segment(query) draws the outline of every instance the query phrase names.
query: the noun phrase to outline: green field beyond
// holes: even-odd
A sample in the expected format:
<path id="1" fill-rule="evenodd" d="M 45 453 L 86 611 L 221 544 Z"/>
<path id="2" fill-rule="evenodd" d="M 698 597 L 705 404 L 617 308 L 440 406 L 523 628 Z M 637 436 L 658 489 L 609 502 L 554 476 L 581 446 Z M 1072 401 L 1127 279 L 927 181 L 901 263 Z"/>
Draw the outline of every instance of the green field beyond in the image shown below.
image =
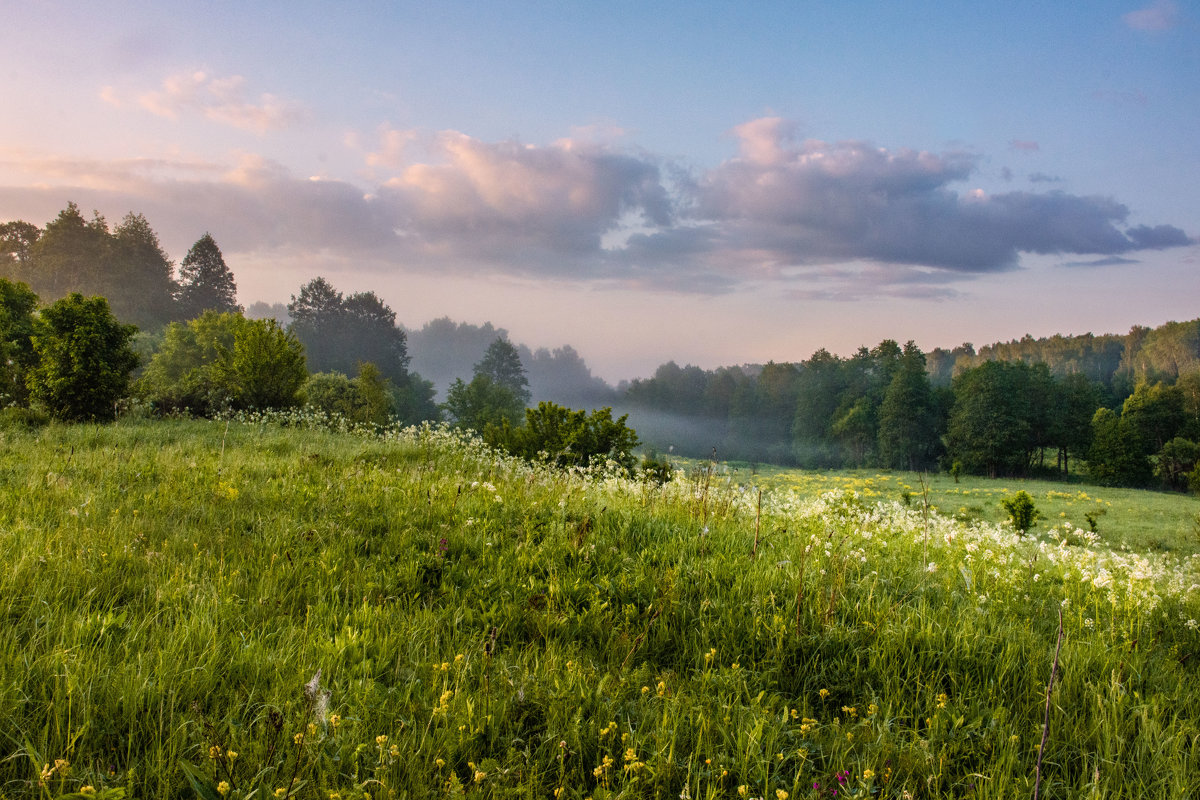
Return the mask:
<path id="1" fill-rule="evenodd" d="M 297 415 L 288 427 L 266 422 L 139 422 L 0 432 L 0 797 L 413 798 L 453 796 L 543 798 L 1029 798 L 1126 798 L 1180 798 L 1200 795 L 1200 559 L 1194 556 L 1195 499 L 1059 484 L 931 479 L 929 511 L 916 475 L 683 470 L 665 487 L 609 475 L 553 472 L 514 461 L 446 431 L 390 431 L 382 436 L 314 429 Z M 1024 538 L 1002 524 L 999 500 L 1024 487 L 1044 516 Z"/>

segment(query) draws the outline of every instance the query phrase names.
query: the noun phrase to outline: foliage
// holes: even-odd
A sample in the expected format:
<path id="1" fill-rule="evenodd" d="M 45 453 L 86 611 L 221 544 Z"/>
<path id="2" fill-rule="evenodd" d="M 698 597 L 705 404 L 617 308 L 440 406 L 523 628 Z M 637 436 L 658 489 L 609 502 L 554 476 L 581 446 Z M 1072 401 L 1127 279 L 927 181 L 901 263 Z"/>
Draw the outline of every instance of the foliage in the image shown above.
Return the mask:
<path id="1" fill-rule="evenodd" d="M 194 243 L 181 264 L 180 274 L 179 302 L 184 318 L 191 319 L 207 311 L 224 312 L 242 312 L 241 306 L 236 301 L 237 289 L 233 274 L 226 264 L 221 251 L 211 234 L 207 232 Z"/>
<path id="2" fill-rule="evenodd" d="M 1151 475 L 1151 465 L 1141 444 L 1141 440 L 1132 429 L 1131 422 L 1106 408 L 1101 408 L 1095 413 L 1092 423 L 1092 443 L 1087 455 L 1088 472 L 1092 479 L 1101 485 L 1145 486 Z"/>
<path id="3" fill-rule="evenodd" d="M 1162 481 L 1165 488 L 1181 491 L 1189 489 L 1189 476 L 1200 463 L 1200 444 L 1188 439 L 1177 437 L 1166 444 L 1154 459 L 1154 474 Z"/>
<path id="4" fill-rule="evenodd" d="M 68 421 L 108 421 L 115 417 L 117 400 L 125 396 L 137 358 L 129 344 L 137 327 L 118 323 L 103 297 L 84 298 L 76 292 L 42 310 L 35 324 L 31 341 L 37 363 L 29 372 L 26 380 L 32 402 L 56 418 Z"/>
<path id="5" fill-rule="evenodd" d="M 529 403 L 531 396 L 525 371 L 516 347 L 506 340 L 498 337 L 489 346 L 480 362 L 474 366 L 474 376 L 483 376 L 496 385 L 509 391 L 523 408 Z"/>
<path id="6" fill-rule="evenodd" d="M 637 434 L 626 425 L 626 415 L 614 420 L 610 408 L 595 410 L 589 414 L 583 410 L 573 410 L 543 400 L 536 408 L 525 409 L 525 424 L 517 429 L 506 421 L 498 426 L 494 424 L 485 429 L 485 440 L 514 455 L 533 461 L 542 461 L 559 467 L 576 466 L 586 467 L 611 460 L 626 470 L 632 470 L 635 462 L 633 451 L 638 445 Z"/>
<path id="7" fill-rule="evenodd" d="M 483 431 L 489 426 L 515 425 L 521 419 L 524 407 L 510 389 L 495 383 L 488 377 L 480 374 L 473 377 L 469 384 L 457 378 L 448 390 L 446 402 L 441 406 L 456 427 Z"/>
<path id="8" fill-rule="evenodd" d="M 990 476 L 1023 474 L 1028 468 L 1032 429 L 1026 365 L 1001 362 L 986 362 L 980 366 L 964 372 L 954 380 L 955 403 L 948 422 L 946 445 L 948 458 L 961 463 L 966 471 Z"/>
<path id="9" fill-rule="evenodd" d="M 1022 489 L 1011 497 L 1004 499 L 1000 502 L 1009 515 L 1014 528 L 1023 535 L 1031 528 L 1040 515 L 1035 506 L 1032 497 Z"/>
<path id="10" fill-rule="evenodd" d="M 290 407 L 298 403 L 298 392 L 307 377 L 307 372 L 303 348 L 294 335 L 282 329 L 274 319 L 245 320 L 236 333 L 231 357 L 216 362 L 220 378 L 232 391 L 236 407 L 257 409 Z M 372 394 L 367 400 L 369 405 L 377 401 Z M 378 380 L 378 371 L 373 371 L 371 379 Z M 363 388 L 365 397 L 368 390 Z"/>
<path id="11" fill-rule="evenodd" d="M 359 361 L 375 364 L 383 376 L 397 385 L 405 384 L 409 360 L 405 332 L 395 324 L 395 313 L 372 292 L 361 292 L 345 297 L 323 278 L 318 277 L 301 287 L 299 295 L 293 297 L 287 308 L 293 319 L 290 329 L 305 347 L 310 368 L 315 372 L 336 371 L 347 374 L 355 370 Z"/>
<path id="12" fill-rule="evenodd" d="M 393 402 L 389 384 L 380 374 L 373 364 L 361 363 L 357 378 L 351 379 L 340 373 L 320 373 L 309 376 L 303 387 L 303 396 L 305 404 L 327 414 L 338 415 L 355 422 L 385 424 L 391 420 Z"/>
<path id="13" fill-rule="evenodd" d="M 157 327 L 177 316 L 172 265 L 160 245 L 156 234 L 143 215 L 129 213 L 111 233 L 104 218 L 96 212 L 90 221 L 85 219 L 75 203 L 71 203 L 41 231 L 27 222 L 6 223 L 1 249 L 10 253 L 8 271 L 12 277 L 25 281 L 43 300 L 57 300 L 73 292 L 107 297 L 113 314 L 120 319 L 144 327 Z"/>
<path id="14" fill-rule="evenodd" d="M 185 411 L 208 416 L 224 408 L 246 408 L 287 407 L 297 403 L 297 394 L 307 375 L 302 347 L 293 335 L 282 330 L 273 319 L 247 320 L 238 312 L 207 311 L 187 323 L 172 323 L 165 331 L 162 345 L 154 355 L 137 385 L 138 394 L 163 411 Z"/>
<path id="15" fill-rule="evenodd" d="M 38 297 L 24 283 L 15 283 L 0 277 L 0 406 L 26 405 L 28 394 L 25 378 L 36 362 L 32 341 L 35 323 L 34 313 L 38 303 Z"/>
<path id="16" fill-rule="evenodd" d="M 878 430 L 879 461 L 883 466 L 906 468 L 912 470 L 927 468 L 935 464 L 938 423 L 933 393 L 926 369 L 925 357 L 913 341 L 905 344 L 900 364 L 887 388 L 880 407 Z"/>

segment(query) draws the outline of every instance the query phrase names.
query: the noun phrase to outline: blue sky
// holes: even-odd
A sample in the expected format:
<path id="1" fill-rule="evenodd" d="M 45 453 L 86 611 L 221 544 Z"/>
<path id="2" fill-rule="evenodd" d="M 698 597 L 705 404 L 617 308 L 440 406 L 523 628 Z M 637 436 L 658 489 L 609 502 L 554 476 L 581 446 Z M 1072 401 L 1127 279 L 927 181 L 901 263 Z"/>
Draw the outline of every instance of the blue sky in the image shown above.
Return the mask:
<path id="1" fill-rule="evenodd" d="M 665 359 L 708 365 L 807 358 L 818 346 L 845 353 L 885 338 L 914 339 L 924 348 L 1055 333 L 1112 332 L 1200 315 L 1200 186 L 1200 4 L 1138 1 L 1077 3 L 434 3 L 27 3 L 7 11 L 8 45 L 0 54 L 0 218 L 46 223 L 71 199 L 115 221 L 131 210 L 145 214 L 176 261 L 205 230 L 216 238 L 237 278 L 242 301 L 286 301 L 309 278 L 322 274 L 344 291 L 375 289 L 410 327 L 439 316 L 497 324 L 532 346 L 571 344 L 607 379 L 644 375 Z"/>

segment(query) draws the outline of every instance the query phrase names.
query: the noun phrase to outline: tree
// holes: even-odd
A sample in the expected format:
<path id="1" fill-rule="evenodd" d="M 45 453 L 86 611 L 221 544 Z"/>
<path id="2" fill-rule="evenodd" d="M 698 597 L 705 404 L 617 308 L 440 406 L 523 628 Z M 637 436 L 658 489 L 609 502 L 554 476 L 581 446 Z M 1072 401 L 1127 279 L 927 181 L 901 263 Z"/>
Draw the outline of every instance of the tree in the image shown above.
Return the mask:
<path id="1" fill-rule="evenodd" d="M 180 267 L 179 303 L 184 318 L 193 318 L 208 310 L 223 312 L 242 312 L 236 300 L 237 289 L 233 274 L 226 264 L 220 249 L 211 235 L 206 232 L 189 250 Z"/>
<path id="2" fill-rule="evenodd" d="M 473 429 L 481 433 L 490 425 L 501 426 L 506 423 L 513 425 L 519 424 L 524 407 L 508 388 L 498 384 L 484 374 L 477 374 L 468 385 L 460 379 L 456 379 L 449 390 L 443 407 L 457 427 Z"/>
<path id="3" fill-rule="evenodd" d="M 34 313 L 38 303 L 38 296 L 23 283 L 15 283 L 0 277 L 0 406 L 25 405 L 29 396 L 25 378 L 36 363 L 32 342 L 35 323 Z"/>
<path id="4" fill-rule="evenodd" d="M 30 287 L 45 300 L 56 300 L 74 292 L 90 295 L 108 295 L 113 287 L 103 277 L 109 257 L 110 234 L 105 219 L 95 212 L 92 221 L 85 220 L 77 205 L 71 202 L 45 229 L 28 251 Z"/>
<path id="5" fill-rule="evenodd" d="M 301 287 L 299 295 L 293 297 L 287 308 L 293 319 L 291 330 L 305 346 L 310 366 L 314 371 L 352 372 L 363 361 L 375 364 L 383 376 L 397 385 L 405 384 L 408 372 L 407 338 L 404 331 L 396 325 L 394 312 L 373 292 L 361 292 L 345 297 L 323 278 L 318 277 Z"/>
<path id="6" fill-rule="evenodd" d="M 151 360 L 137 386 L 138 392 L 161 410 L 188 411 L 202 416 L 227 408 L 268 408 L 289 407 L 298 404 L 298 392 L 307 377 L 302 345 L 292 335 L 282 330 L 274 320 L 246 320 L 240 313 L 210 311 L 184 324 L 172 323 L 165 331 L 163 344 Z"/>
<path id="7" fill-rule="evenodd" d="M 949 460 L 960 462 L 966 471 L 991 477 L 1022 474 L 1028 468 L 1031 448 L 1030 441 L 1029 400 L 1024 379 L 1028 366 L 1023 364 L 989 361 L 962 373 L 952 381 L 955 399 L 947 426 L 946 447 Z"/>
<path id="8" fill-rule="evenodd" d="M 109 288 L 106 294 L 115 315 L 142 328 L 159 328 L 178 316 L 175 296 L 179 289 L 173 278 L 173 265 L 161 247 L 157 236 L 143 215 L 130 213 L 113 232 L 107 281 Z"/>
<path id="9" fill-rule="evenodd" d="M 938 441 L 936 415 L 931 384 L 926 372 L 925 357 L 914 342 L 910 341 L 905 345 L 899 366 L 887 388 L 880 407 L 878 434 L 879 461 L 885 467 L 915 470 L 927 468 L 933 464 Z"/>
<path id="10" fill-rule="evenodd" d="M 303 347 L 294 335 L 282 329 L 274 319 L 246 320 L 236 333 L 233 351 L 230 358 L 222 363 L 221 372 L 226 374 L 236 402 L 240 407 L 258 409 L 291 407 L 298 404 L 298 393 L 307 376 Z"/>
<path id="11" fill-rule="evenodd" d="M 29 283 L 30 279 L 31 263 L 31 249 L 41 235 L 41 231 L 36 225 L 20 220 L 0 224 L 0 274 L 14 281 Z"/>
<path id="12" fill-rule="evenodd" d="M 115 402 L 125 395 L 137 357 L 128 344 L 137 330 L 135 326 L 121 324 L 113 315 L 104 297 L 85 298 L 76 292 L 43 309 L 35 325 L 32 343 L 38 362 L 27 378 L 31 399 L 57 418 L 72 421 L 96 420 L 105 421 L 115 418 Z"/>
<path id="13" fill-rule="evenodd" d="M 474 366 L 474 375 L 486 377 L 496 384 L 509 390 L 523 407 L 529 403 L 531 397 L 525 372 L 517 349 L 509 341 L 498 337 L 492 342 L 481 361 Z"/>
<path id="14" fill-rule="evenodd" d="M 1154 474 L 1162 480 L 1164 487 L 1175 490 L 1184 491 L 1188 489 L 1189 475 L 1195 470 L 1200 459 L 1200 445 L 1193 441 L 1181 437 L 1177 437 L 1165 445 L 1154 459 Z"/>
<path id="15" fill-rule="evenodd" d="M 1096 482 L 1105 485 L 1143 486 L 1150 480 L 1151 466 L 1138 437 L 1128 420 L 1124 419 L 1108 408 L 1100 408 L 1095 413 L 1092 423 L 1092 442 L 1087 455 L 1088 472 Z"/>

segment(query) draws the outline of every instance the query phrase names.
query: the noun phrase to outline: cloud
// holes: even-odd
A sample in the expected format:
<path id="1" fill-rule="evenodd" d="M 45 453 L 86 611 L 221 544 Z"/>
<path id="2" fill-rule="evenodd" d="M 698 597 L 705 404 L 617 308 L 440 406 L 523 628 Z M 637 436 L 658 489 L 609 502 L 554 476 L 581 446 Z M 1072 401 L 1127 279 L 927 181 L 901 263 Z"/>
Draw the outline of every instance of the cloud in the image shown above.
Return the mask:
<path id="1" fill-rule="evenodd" d="M 1028 175 L 1028 180 L 1032 183 L 1058 183 L 1064 180 L 1060 177 L 1039 172 L 1035 172 Z"/>
<path id="2" fill-rule="evenodd" d="M 380 190 L 398 212 L 400 234 L 439 250 L 475 256 L 539 251 L 553 255 L 599 256 L 602 237 L 631 212 L 653 226 L 669 226 L 673 207 L 657 167 L 649 160 L 569 138 L 544 146 L 527 145 L 516 141 L 485 142 L 456 131 L 443 131 L 421 143 L 432 158 L 427 162 L 405 162 Z M 403 135 L 406 145 L 418 136 Z"/>
<path id="3" fill-rule="evenodd" d="M 185 113 L 198 113 L 212 121 L 259 133 L 286 128 L 303 121 L 309 116 L 301 105 L 266 92 L 255 98 L 248 98 L 245 77 L 237 75 L 221 78 L 202 71 L 194 71 L 189 73 L 178 73 L 165 78 L 160 88 L 138 95 L 137 102 L 143 109 L 156 115 L 175 120 Z M 101 97 L 111 104 L 120 106 L 124 103 L 111 87 L 103 87 Z"/>
<path id="4" fill-rule="evenodd" d="M 1122 20 L 1130 29 L 1152 32 L 1164 31 L 1176 27 L 1180 21 L 1180 12 L 1178 3 L 1173 0 L 1155 0 L 1157 1 L 1144 8 L 1130 12 L 1122 16 Z"/>
<path id="5" fill-rule="evenodd" d="M 741 154 L 695 179 L 688 215 L 705 237 L 707 249 L 735 271 L 753 264 L 742 277 L 758 279 L 776 277 L 789 266 L 861 260 L 894 265 L 917 265 L 954 273 L 982 273 L 1016 268 L 1021 253 L 1070 253 L 1111 255 L 1151 246 L 1176 246 L 1188 238 L 1176 228 L 1121 231 L 1129 210 L 1111 198 L 1077 196 L 1064 193 L 1011 192 L 993 195 L 955 189 L 975 173 L 977 158 L 958 152 L 938 154 L 904 149 L 890 150 L 859 141 L 829 143 L 815 140 L 795 142 L 788 127 L 773 119 L 753 121 L 734 130 L 741 141 Z M 630 242 L 650 254 L 656 233 Z"/>
<path id="6" fill-rule="evenodd" d="M 1011 151 L 1024 152 L 1036 152 L 1040 150 L 1039 142 L 1033 141 L 1012 139 L 1009 143 L 1009 148 Z"/>
<path id="7" fill-rule="evenodd" d="M 457 131 L 427 132 L 380 128 L 373 146 L 360 146 L 369 180 L 313 180 L 251 153 L 219 162 L 179 159 L 63 160 L 0 149 L 0 218 L 18 208 L 44 208 L 47 220 L 70 199 L 113 216 L 132 210 L 146 214 L 171 252 L 181 252 L 208 229 L 227 251 L 263 263 L 309 263 L 320 257 L 379 271 L 502 275 L 692 293 L 721 293 L 756 284 L 842 296 L 951 297 L 953 283 L 1019 267 L 1023 253 L 1094 257 L 1066 263 L 1098 266 L 1139 250 L 1181 247 L 1194 242 L 1183 230 L 1169 225 L 1128 225 L 1129 209 L 1113 198 L 1052 192 L 1011 191 L 990 195 L 970 186 L 981 159 L 968 153 L 888 149 L 865 141 L 800 140 L 787 120 L 765 117 L 736 127 L 737 155 L 711 168 L 689 170 L 630 148 L 569 137 L 544 145 L 478 139 Z"/>
<path id="8" fill-rule="evenodd" d="M 1111 266 L 1123 266 L 1142 263 L 1135 259 L 1131 259 L 1118 256 L 1112 256 L 1104 258 L 1082 261 L 1074 261 L 1062 262 L 1061 266 L 1071 268 L 1091 268 Z"/>

